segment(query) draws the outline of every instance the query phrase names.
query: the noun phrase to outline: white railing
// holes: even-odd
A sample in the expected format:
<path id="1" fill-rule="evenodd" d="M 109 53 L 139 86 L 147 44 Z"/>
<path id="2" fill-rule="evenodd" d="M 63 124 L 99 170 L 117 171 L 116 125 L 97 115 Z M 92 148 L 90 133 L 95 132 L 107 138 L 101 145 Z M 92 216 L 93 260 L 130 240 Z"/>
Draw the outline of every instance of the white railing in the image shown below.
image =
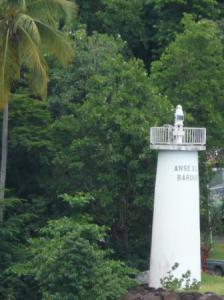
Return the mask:
<path id="1" fill-rule="evenodd" d="M 172 126 L 165 126 L 163 127 L 154 127 L 150 128 L 150 143 L 154 145 L 156 144 L 161 145 L 159 144 L 164 145 L 162 144 L 168 145 L 177 144 L 174 133 L 174 127 Z M 195 128 L 185 127 L 183 128 L 184 134 L 182 138 L 182 145 L 205 145 L 206 143 L 206 129 L 204 128 Z"/>

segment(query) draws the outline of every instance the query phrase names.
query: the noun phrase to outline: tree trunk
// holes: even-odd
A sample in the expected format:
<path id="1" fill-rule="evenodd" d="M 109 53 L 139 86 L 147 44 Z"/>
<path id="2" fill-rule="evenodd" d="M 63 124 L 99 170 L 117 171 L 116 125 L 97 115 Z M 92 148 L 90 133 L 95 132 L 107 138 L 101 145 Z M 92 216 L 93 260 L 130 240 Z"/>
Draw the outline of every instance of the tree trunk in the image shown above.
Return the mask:
<path id="1" fill-rule="evenodd" d="M 2 140 L 1 159 L 1 163 L 0 182 L 0 223 L 3 223 L 4 203 L 5 190 L 6 178 L 7 159 L 8 133 L 8 102 L 5 106 L 3 114 L 2 134 Z"/>
<path id="2" fill-rule="evenodd" d="M 128 200 L 126 195 L 124 195 L 121 200 L 120 205 L 119 211 L 120 209 L 119 227 L 120 228 L 122 235 L 122 241 L 124 252 L 125 250 L 126 257 L 128 257 L 129 248 L 128 233 Z"/>

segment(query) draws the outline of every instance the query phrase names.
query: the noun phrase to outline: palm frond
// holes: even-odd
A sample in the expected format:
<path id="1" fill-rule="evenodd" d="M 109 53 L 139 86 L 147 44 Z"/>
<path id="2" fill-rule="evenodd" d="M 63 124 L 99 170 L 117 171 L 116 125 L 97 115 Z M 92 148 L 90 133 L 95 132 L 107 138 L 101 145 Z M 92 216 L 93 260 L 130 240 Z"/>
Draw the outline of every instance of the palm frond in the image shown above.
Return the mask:
<path id="1" fill-rule="evenodd" d="M 19 48 L 20 58 L 21 64 L 25 65 L 28 69 L 29 71 L 29 75 L 30 75 L 28 79 L 32 89 L 36 95 L 40 95 L 41 97 L 45 97 L 47 92 L 47 85 L 48 81 L 47 70 L 47 66 L 42 55 L 40 50 L 39 45 L 36 44 L 29 33 L 24 27 L 20 27 L 20 31 L 19 35 L 20 39 Z"/>
<path id="2" fill-rule="evenodd" d="M 14 7 L 23 11 L 26 9 L 26 0 L 6 0 L 8 1 L 4 1 L 6 2 L 8 6 Z"/>
<path id="3" fill-rule="evenodd" d="M 77 8 L 77 7 L 74 2 L 69 1 L 65 0 L 27 0 L 27 13 L 31 16 L 47 22 L 51 24 L 56 24 L 59 18 L 63 17 L 67 19 L 71 19 L 76 14 Z"/>
<path id="4" fill-rule="evenodd" d="M 39 31 L 34 20 L 29 15 L 21 13 L 16 16 L 13 29 L 16 34 L 17 28 L 21 29 L 22 28 L 27 32 L 34 42 L 38 45 L 40 44 L 40 36 Z"/>
<path id="5" fill-rule="evenodd" d="M 71 44 L 67 36 L 63 33 L 55 29 L 39 20 L 35 19 L 36 24 L 38 28 L 41 38 L 41 44 L 43 48 L 44 52 L 47 52 L 54 55 L 61 63 L 65 66 L 71 61 L 73 52 Z"/>
<path id="6" fill-rule="evenodd" d="M 0 48 L 0 109 L 2 110 L 4 107 L 9 98 L 11 87 L 13 83 L 19 76 L 19 65 L 18 48 L 18 44 L 13 41 L 10 37 L 9 29 L 8 29 L 5 35 L 5 39 L 1 39 Z"/>

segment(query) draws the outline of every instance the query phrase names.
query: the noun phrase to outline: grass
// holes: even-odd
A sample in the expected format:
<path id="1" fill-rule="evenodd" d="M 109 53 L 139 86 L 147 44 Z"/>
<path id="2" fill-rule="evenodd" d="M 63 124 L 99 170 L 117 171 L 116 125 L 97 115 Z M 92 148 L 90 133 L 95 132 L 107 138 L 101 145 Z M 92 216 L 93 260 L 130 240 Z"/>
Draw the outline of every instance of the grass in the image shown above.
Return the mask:
<path id="1" fill-rule="evenodd" d="M 202 276 L 202 281 L 201 286 L 199 292 L 203 293 L 208 292 L 213 292 L 219 295 L 224 295 L 224 277 L 217 276 L 208 274 L 207 273 L 203 273 Z M 213 245 L 213 249 L 210 251 L 209 258 L 214 259 L 219 259 L 224 260 L 224 243 L 216 243 Z"/>
<path id="2" fill-rule="evenodd" d="M 201 286 L 199 290 L 200 293 L 211 292 L 215 293 L 219 295 L 224 295 L 224 277 L 217 276 L 208 274 L 207 273 L 203 273 L 202 276 L 202 281 Z"/>
<path id="3" fill-rule="evenodd" d="M 213 292 L 219 295 L 224 295 L 224 277 L 217 276 L 208 274 L 207 273 L 203 273 L 202 276 L 202 281 L 201 286 L 199 292 L 203 293 L 208 292 Z M 213 245 L 213 249 L 210 251 L 209 258 L 214 259 L 219 259 L 224 260 L 224 243 L 216 243 Z"/>
<path id="4" fill-rule="evenodd" d="M 212 250 L 210 251 L 209 258 L 215 259 L 219 259 L 224 260 L 224 243 L 215 243 Z"/>

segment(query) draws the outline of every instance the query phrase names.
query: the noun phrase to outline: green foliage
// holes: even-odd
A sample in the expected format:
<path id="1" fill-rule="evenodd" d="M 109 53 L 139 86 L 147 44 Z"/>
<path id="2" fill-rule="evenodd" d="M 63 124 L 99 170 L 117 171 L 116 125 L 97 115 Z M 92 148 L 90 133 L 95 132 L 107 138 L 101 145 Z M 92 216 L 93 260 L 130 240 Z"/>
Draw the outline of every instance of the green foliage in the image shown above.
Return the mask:
<path id="1" fill-rule="evenodd" d="M 100 0 L 96 1 L 85 1 L 84 4 L 82 0 L 77 2 L 79 6 L 80 12 L 79 20 L 87 25 L 87 29 L 91 32 L 96 30 L 100 32 L 109 34 L 113 34 L 114 36 L 121 35 L 123 39 L 127 41 L 129 45 L 132 50 L 140 50 L 140 46 L 147 47 L 147 41 L 148 39 L 145 31 L 144 14 L 144 5 L 146 1 L 144 0 L 139 1 L 135 0 L 125 0 L 121 1 L 117 0 L 113 1 L 109 0 Z"/>
<path id="2" fill-rule="evenodd" d="M 102 9 L 95 13 L 98 21 L 101 26 L 98 31 L 102 31 L 111 34 L 116 35 L 120 34 L 125 41 L 127 41 L 130 47 L 135 53 L 140 50 L 141 47 L 147 49 L 148 45 L 148 38 L 147 34 L 145 30 L 144 16 L 144 8 L 145 0 L 126 0 L 122 1 L 118 0 L 102 0 Z"/>
<path id="3" fill-rule="evenodd" d="M 49 137 L 49 132 L 52 121 L 51 115 L 47 110 L 47 103 L 34 99 L 23 91 L 23 93 L 14 95 L 13 100 L 10 106 L 9 123 L 9 156 L 8 166 L 9 170 L 7 179 L 9 186 L 16 190 L 17 197 L 28 198 L 40 197 L 40 191 L 43 191 L 43 183 L 46 178 L 50 176 L 50 164 L 54 151 L 54 147 Z M 11 194 L 11 190 L 8 194 Z"/>
<path id="4" fill-rule="evenodd" d="M 147 31 L 150 35 L 149 43 L 153 43 L 152 52 L 155 56 L 161 55 L 164 50 L 175 38 L 177 33 L 182 32 L 181 19 L 186 13 L 191 15 L 198 20 L 206 18 L 209 19 L 213 19 L 218 18 L 220 13 L 220 9 L 218 4 L 216 0 L 205 0 L 199 1 L 195 0 L 191 1 L 187 0 L 158 0 L 147 0 L 146 3 L 146 8 L 145 8 L 147 17 L 146 22 L 148 31 Z"/>
<path id="5" fill-rule="evenodd" d="M 128 44 L 134 55 L 143 59 L 148 66 L 151 62 L 150 60 L 161 55 L 166 46 L 175 38 L 176 34 L 182 32 L 181 19 L 185 13 L 191 14 L 198 20 L 205 18 L 212 19 L 217 19 L 221 16 L 222 6 L 217 0 L 195 0 L 191 1 L 187 0 L 166 0 L 168 1 L 146 0 L 137 1 L 135 0 L 107 0 L 89 1 L 78 1 L 80 11 L 79 16 L 80 21 L 86 24 L 89 32 L 96 30 L 103 33 L 112 34 L 115 36 L 120 35 Z"/>
<path id="6" fill-rule="evenodd" d="M 123 54 L 126 45 L 120 40 L 94 33 L 91 37 L 87 37 L 83 31 L 76 33 L 74 64 L 65 78 L 63 71 L 58 71 L 52 78 L 50 85 L 50 108 L 57 118 L 52 129 L 52 138 L 57 146 L 57 153 L 54 160 L 56 175 L 53 180 L 52 186 L 59 194 L 65 192 L 72 193 L 79 191 L 90 191 L 95 200 L 91 210 L 97 223 L 112 227 L 111 237 L 113 246 L 119 255 L 127 259 L 129 252 L 136 255 L 137 248 L 141 249 L 142 256 L 148 252 L 147 244 L 142 244 L 143 236 L 147 236 L 147 231 L 148 218 L 151 214 L 154 181 L 155 155 L 149 151 L 148 140 L 148 132 L 150 126 L 162 121 L 169 110 L 169 103 L 161 98 L 151 87 L 147 74 L 142 61 L 134 59 L 128 59 Z M 56 89 L 51 90 L 52 83 Z M 139 234 L 133 234 L 137 230 Z M 64 100 L 59 102 L 58 98 Z"/>
<path id="7" fill-rule="evenodd" d="M 105 230 L 94 224 L 86 221 L 80 223 L 77 217 L 70 218 L 65 217 L 60 219 L 49 221 L 48 225 L 40 230 L 40 236 L 30 240 L 29 250 L 27 262 L 17 265 L 13 269 L 18 275 L 31 276 L 35 279 L 39 286 L 42 293 L 42 299 L 70 299 L 79 300 L 83 299 L 90 300 L 94 299 L 101 300 L 115 300 L 132 286 L 136 285 L 135 281 L 128 276 L 134 275 L 134 270 L 128 268 L 122 263 L 109 258 L 109 251 L 101 249 L 100 244 L 105 240 Z M 77 202 L 78 196 L 75 196 L 72 206 L 75 212 Z M 80 201 L 82 204 L 84 195 L 82 195 Z M 64 198 L 68 200 L 68 194 Z M 70 195 L 70 202 L 72 198 Z"/>
<path id="8" fill-rule="evenodd" d="M 154 86 L 156 86 L 161 94 L 168 99 L 175 105 L 182 104 L 187 112 L 186 119 L 187 124 L 194 126 L 201 126 L 207 128 L 207 148 L 210 154 L 210 160 L 212 165 L 218 161 L 223 164 L 223 154 L 219 149 L 223 147 L 223 120 L 222 116 L 224 109 L 223 103 L 224 87 L 224 70 L 223 47 L 220 32 L 216 24 L 212 21 L 205 20 L 195 21 L 187 14 L 182 22 L 184 26 L 184 32 L 178 35 L 173 43 L 170 44 L 159 60 L 152 64 L 151 75 L 151 80 Z M 207 162 L 206 154 L 201 154 L 200 174 L 201 192 L 201 217 L 202 230 L 208 233 L 208 192 L 207 187 L 210 177 Z"/>
<path id="9" fill-rule="evenodd" d="M 73 196 L 66 194 L 61 195 L 62 199 L 66 202 L 72 207 L 81 208 L 84 206 L 85 206 L 90 203 L 92 199 L 93 199 L 91 195 L 86 193 L 78 193 L 77 195 Z M 77 213 L 77 210 L 76 211 Z"/>
<path id="10" fill-rule="evenodd" d="M 188 290 L 198 290 L 200 287 L 200 281 L 199 283 L 196 279 L 192 279 L 191 277 L 191 273 L 189 270 L 185 272 L 187 273 L 182 274 L 181 278 L 179 278 L 175 277 L 175 274 L 173 274 L 175 271 L 179 266 L 178 262 L 177 264 L 176 262 L 168 273 L 164 278 L 160 280 L 161 284 L 164 289 L 172 291 L 183 290 L 187 291 Z"/>
<path id="11" fill-rule="evenodd" d="M 60 0 L 28 1 L 24 0 L 22 1 L 5 1 L 1 3 L 0 18 L 1 22 L 0 31 L 1 35 L 0 44 L 0 60 L 1 64 L 0 75 L 0 108 L 2 109 L 9 98 L 10 93 L 15 83 L 20 77 L 21 67 L 24 66 L 28 72 L 27 77 L 31 88 L 34 93 L 42 97 L 46 96 L 47 84 L 48 79 L 47 74 L 47 67 L 44 55 L 47 51 L 57 57 L 62 63 L 66 63 L 71 57 L 71 47 L 65 35 L 56 29 L 61 16 L 69 15 L 74 9 L 74 3 L 68 1 Z"/>
<path id="12" fill-rule="evenodd" d="M 24 256 L 25 252 L 25 246 L 27 239 L 30 235 L 31 223 L 35 222 L 36 216 L 30 209 L 28 201 L 21 199 L 10 198 L 6 198 L 4 203 L 5 207 L 5 219 L 4 226 L 0 226 L 0 236 L 1 240 L 0 249 L 0 267 L 1 271 L 0 276 L 0 299 L 24 299 L 24 297 L 29 298 L 33 285 L 32 281 L 24 282 L 23 278 L 19 278 L 11 271 L 10 267 L 19 261 Z"/>
<path id="13" fill-rule="evenodd" d="M 172 107 L 181 102 L 187 112 L 186 124 L 207 127 L 208 137 L 209 162 L 223 164 L 223 97 L 224 77 L 222 19 L 224 11 L 222 1 L 208 0 L 139 0 L 96 0 L 78 1 L 78 22 L 74 22 L 75 8 L 74 1 L 55 0 L 41 1 L 22 1 L 12 0 L 3 2 L 0 8 L 0 16 L 5 15 L 6 8 L 13 7 L 8 16 L 14 29 L 13 33 L 0 26 L 0 59 L 1 63 L 0 86 L 5 83 L 2 75 L 6 74 L 10 84 L 1 89 L 1 94 L 6 97 L 9 89 L 16 91 L 10 104 L 9 130 L 8 198 L 23 198 L 27 200 L 7 200 L 5 225 L 0 230 L 1 239 L 0 252 L 1 256 L 0 299 L 117 299 L 133 282 L 128 275 L 133 273 L 121 263 L 110 258 L 120 258 L 144 270 L 148 267 L 147 263 L 152 215 L 156 156 L 148 147 L 148 131 L 150 127 L 172 122 Z M 207 184 L 210 177 L 206 154 L 202 154 L 200 168 L 202 215 L 202 230 L 207 226 Z M 46 95 L 46 58 L 51 68 L 49 86 L 49 101 L 41 102 L 29 94 L 25 88 L 31 73 L 34 94 Z M 49 57 L 49 52 L 59 58 L 62 63 L 70 62 L 69 68 L 65 70 L 58 66 L 55 60 Z M 145 66 L 149 67 L 155 57 L 160 59 L 152 64 L 150 80 Z M 17 49 L 20 41 L 21 60 L 18 65 Z M 73 39 L 73 49 L 68 45 L 67 34 Z M 2 54 L 9 60 L 5 65 Z M 67 18 L 71 22 L 64 27 Z M 71 61 L 72 51 L 75 58 Z M 63 28 L 63 34 L 57 30 Z M 21 79 L 18 72 L 21 67 Z"/>
<path id="14" fill-rule="evenodd" d="M 159 61 L 153 63 L 151 73 L 151 79 L 153 83 L 159 90 L 163 96 L 168 97 L 173 104 L 183 104 L 185 109 L 188 113 L 187 120 L 189 124 L 200 126 L 206 126 L 209 146 L 213 145 L 217 150 L 222 144 L 223 126 L 222 115 L 224 107 L 223 105 L 224 83 L 224 71 L 223 48 L 219 35 L 218 29 L 215 23 L 211 21 L 203 20 L 196 22 L 187 15 L 183 21 L 185 28 L 184 32 L 176 37 L 176 39 L 166 50 Z"/>
<path id="15" fill-rule="evenodd" d="M 99 26 L 96 16 L 97 11 L 101 10 L 102 6 L 102 1 L 100 0 L 94 0 L 96 1 L 88 0 L 85 1 L 79 0 L 76 1 L 78 8 L 78 12 L 79 12 L 78 16 L 79 22 L 86 25 L 88 29 L 89 33 L 97 29 L 95 28 Z"/>
<path id="16" fill-rule="evenodd" d="M 224 221 L 224 201 L 222 200 L 218 200 L 214 201 L 210 201 L 215 203 L 210 203 L 209 210 L 210 208 L 210 215 L 211 221 L 210 219 L 211 224 L 210 224 L 212 232 L 214 236 L 222 236 L 224 232 L 224 227 L 223 229 Z M 224 257 L 224 254 L 223 255 Z"/>

